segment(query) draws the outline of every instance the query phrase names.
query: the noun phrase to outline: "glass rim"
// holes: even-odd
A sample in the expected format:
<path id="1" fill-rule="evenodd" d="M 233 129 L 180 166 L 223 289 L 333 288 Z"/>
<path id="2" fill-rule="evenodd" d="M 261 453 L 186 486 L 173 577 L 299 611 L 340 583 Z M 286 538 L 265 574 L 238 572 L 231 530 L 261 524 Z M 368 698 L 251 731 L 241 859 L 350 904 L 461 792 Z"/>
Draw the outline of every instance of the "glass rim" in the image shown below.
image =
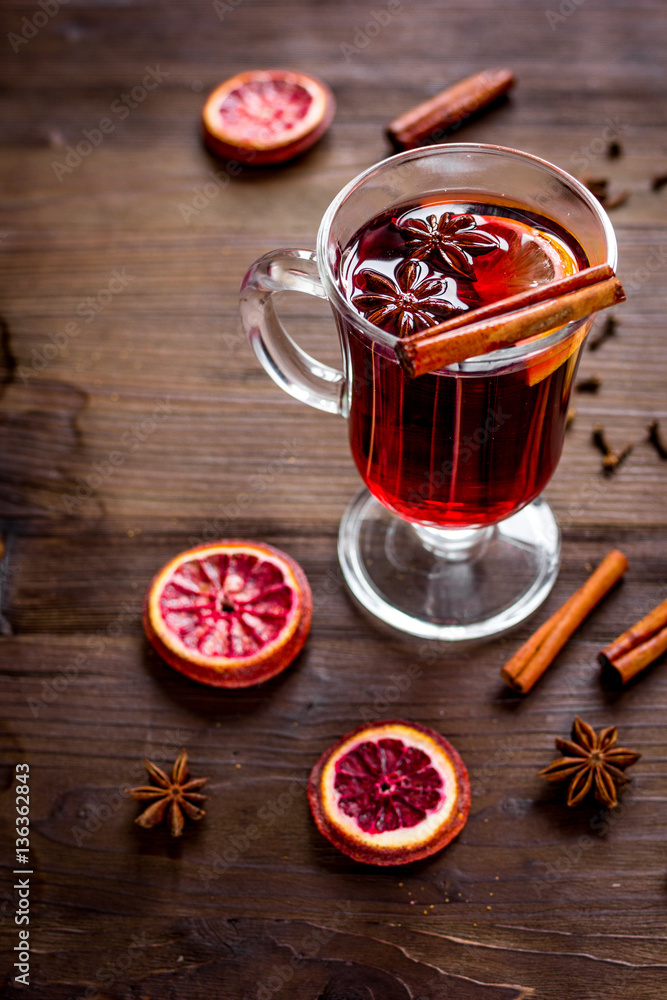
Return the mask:
<path id="1" fill-rule="evenodd" d="M 601 204 L 584 184 L 567 172 L 544 159 L 514 148 L 482 143 L 443 143 L 397 153 L 372 165 L 357 175 L 336 195 L 323 216 L 317 235 L 317 259 L 320 276 L 328 298 L 351 324 L 365 333 L 373 340 L 393 349 L 400 342 L 399 338 L 376 326 L 356 311 L 347 300 L 331 272 L 327 250 L 331 228 L 338 211 L 350 195 L 364 185 L 368 179 L 401 162 L 448 153 L 484 152 L 529 161 L 560 180 L 584 201 L 601 224 L 606 246 L 606 262 L 615 269 L 617 261 L 617 242 L 611 221 Z M 468 372 L 474 368 L 478 371 L 530 358 L 574 335 L 591 317 L 572 322 L 542 338 L 518 344 L 466 360 L 463 364 Z M 462 365 L 456 363 L 443 370 L 459 371 Z"/>

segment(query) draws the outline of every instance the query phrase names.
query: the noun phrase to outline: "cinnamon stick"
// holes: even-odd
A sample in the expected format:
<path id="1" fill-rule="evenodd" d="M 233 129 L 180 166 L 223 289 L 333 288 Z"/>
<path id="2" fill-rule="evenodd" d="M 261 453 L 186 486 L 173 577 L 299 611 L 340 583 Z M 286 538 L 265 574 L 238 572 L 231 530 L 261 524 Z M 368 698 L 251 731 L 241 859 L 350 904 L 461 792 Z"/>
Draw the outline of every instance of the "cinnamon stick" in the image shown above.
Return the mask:
<path id="1" fill-rule="evenodd" d="M 506 93 L 514 84 L 514 77 L 509 69 L 487 69 L 463 80 L 444 90 L 394 119 L 387 127 L 387 133 L 394 144 L 400 149 L 406 150 L 415 148 L 430 140 L 443 138 L 446 133 L 467 118 L 476 114 Z"/>
<path id="2" fill-rule="evenodd" d="M 595 267 L 499 301 L 479 310 L 472 310 L 468 313 L 413 335 L 398 343 L 395 349 L 398 360 L 408 375 L 413 377 L 514 344 L 521 340 L 564 326 L 624 300 L 625 296 L 620 282 L 613 276 L 601 279 L 601 268 Z M 483 310 L 488 310 L 485 318 L 478 319 Z M 611 270 L 602 264 L 602 269 Z"/>
<path id="3" fill-rule="evenodd" d="M 656 607 L 647 615 L 620 636 L 598 654 L 598 660 L 603 668 L 615 670 L 623 685 L 644 669 L 667 649 L 667 600 Z"/>
<path id="4" fill-rule="evenodd" d="M 447 333 L 464 327 L 472 323 L 500 316 L 508 312 L 528 307 L 541 302 L 546 302 L 560 295 L 580 289 L 615 276 L 612 268 L 607 263 L 579 270 L 571 275 L 538 286 L 457 315 L 427 330 L 414 334 L 402 342 L 406 344 L 416 342 L 427 335 L 438 333 Z"/>
<path id="5" fill-rule="evenodd" d="M 612 550 L 583 585 L 565 603 L 518 651 L 501 670 L 501 677 L 513 689 L 523 694 L 528 693 L 553 661 L 568 640 L 596 605 L 620 579 L 628 568 L 627 558 L 618 550 Z"/>
<path id="6" fill-rule="evenodd" d="M 576 592 L 547 620 L 537 630 L 520 648 L 501 670 L 501 675 L 511 687 L 515 687 L 514 679 L 522 673 L 548 637 L 556 627 L 560 624 L 576 597 Z"/>
<path id="7" fill-rule="evenodd" d="M 648 640 L 618 659 L 610 662 L 610 666 L 617 674 L 622 683 L 626 683 L 646 668 L 667 650 L 667 628 L 664 628 Z"/>

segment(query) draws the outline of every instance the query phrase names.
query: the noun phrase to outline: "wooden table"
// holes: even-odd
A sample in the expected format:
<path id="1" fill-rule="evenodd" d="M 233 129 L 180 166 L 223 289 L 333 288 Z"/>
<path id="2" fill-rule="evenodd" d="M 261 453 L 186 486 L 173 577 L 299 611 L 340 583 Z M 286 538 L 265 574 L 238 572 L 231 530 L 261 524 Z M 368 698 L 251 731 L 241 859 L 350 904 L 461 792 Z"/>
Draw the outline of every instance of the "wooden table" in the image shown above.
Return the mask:
<path id="1" fill-rule="evenodd" d="M 187 4 L 12 3 L 2 10 L 3 133 L 2 486 L 2 927 L 5 957 L 16 947 L 14 767 L 22 761 L 31 769 L 30 992 L 14 982 L 11 957 L 1 971 L 5 997 L 74 998 L 430 998 L 651 998 L 667 996 L 667 668 L 663 662 L 622 693 L 601 686 L 594 655 L 610 639 L 667 595 L 667 464 L 645 440 L 650 419 L 666 420 L 664 339 L 667 189 L 652 192 L 650 178 L 667 170 L 664 87 L 667 15 L 657 0 L 415 3 L 388 4 L 339 0 L 195 0 Z M 628 298 L 615 336 L 583 356 L 579 377 L 599 376 L 600 390 L 576 396 L 577 415 L 548 496 L 564 529 L 563 565 L 555 591 L 533 620 L 505 638 L 465 653 L 388 635 L 355 609 L 341 584 L 335 552 L 338 520 L 358 485 L 342 420 L 310 410 L 280 392 L 262 371 L 238 329 L 236 289 L 254 258 L 280 245 L 312 247 L 320 217 L 334 194 L 358 172 L 389 153 L 382 126 L 399 112 L 477 68 L 511 65 L 520 81 L 510 103 L 458 132 L 458 138 L 524 148 L 575 172 L 609 177 L 630 199 L 613 213 Z M 316 596 L 312 633 L 295 667 L 263 687 L 229 694 L 186 681 L 151 652 L 139 616 L 145 587 L 164 561 L 196 540 L 218 535 L 258 538 L 283 547 L 304 565 Z M 309 768 L 330 743 L 386 703 L 387 711 L 438 728 L 457 746 L 470 768 L 474 798 L 469 824 L 447 851 L 404 869 L 374 869 L 348 861 L 315 832 L 302 790 Z M 243 68 L 269 65 L 295 66 L 321 75 L 335 90 L 339 113 L 322 144 L 291 167 L 230 179 L 199 143 L 197 115 L 215 83 Z M 536 776 L 578 713 L 597 726 L 619 723 L 623 742 L 644 754 L 618 810 L 606 817 L 595 804 L 574 811 Z M 632 561 L 626 580 L 587 621 L 531 695 L 523 700 L 502 686 L 497 672 L 505 659 L 615 545 Z M 211 775 L 207 817 L 176 842 L 132 824 L 138 808 L 121 791 L 142 781 L 144 756 L 169 766 L 184 745 L 196 775 Z M 316 356 L 335 363 L 338 351 L 326 307 L 301 299 L 288 307 L 294 331 Z M 631 455 L 613 478 L 602 478 L 590 430 L 602 422 L 613 444 L 636 441 Z M 419 673 L 397 702 L 388 677 Z M 608 141 L 619 141 L 623 156 L 607 159 Z M 249 844 L 243 831 L 253 822 L 262 836 Z"/>

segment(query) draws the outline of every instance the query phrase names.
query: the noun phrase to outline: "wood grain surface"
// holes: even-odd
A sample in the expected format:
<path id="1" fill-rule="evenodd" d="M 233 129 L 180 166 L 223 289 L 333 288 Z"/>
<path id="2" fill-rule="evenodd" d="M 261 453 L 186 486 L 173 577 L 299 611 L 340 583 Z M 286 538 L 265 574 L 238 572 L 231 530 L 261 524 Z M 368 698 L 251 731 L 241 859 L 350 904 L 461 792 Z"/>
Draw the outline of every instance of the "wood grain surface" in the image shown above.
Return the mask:
<path id="1" fill-rule="evenodd" d="M 667 996 L 667 669 L 664 659 L 621 693 L 601 686 L 594 656 L 598 650 L 667 595 L 667 464 L 646 441 L 646 425 L 658 418 L 666 431 L 667 187 L 652 191 L 651 177 L 667 172 L 665 73 L 667 11 L 661 0 L 417 0 L 388 6 L 383 0 L 193 0 L 187 3 L 7 2 L 0 13 L 1 132 L 0 518 L 4 545 L 0 574 L 1 848 L 0 928 L 2 996 L 53 1000 L 173 998 L 368 1000 L 662 998 Z M 342 420 L 308 409 L 280 392 L 262 371 L 238 329 L 238 283 L 253 259 L 276 246 L 312 247 L 325 206 L 353 175 L 392 152 L 382 130 L 394 116 L 464 76 L 496 64 L 510 66 L 519 81 L 508 103 L 458 131 L 455 138 L 513 146 L 540 155 L 578 175 L 602 176 L 630 198 L 613 212 L 628 303 L 616 310 L 617 330 L 597 351 L 584 351 L 578 379 L 600 378 L 597 394 L 576 393 L 577 415 L 547 495 L 564 529 L 563 563 L 555 591 L 531 621 L 495 643 L 454 651 L 385 632 L 354 607 L 342 584 L 336 558 L 337 522 L 358 485 Z M 294 667 L 261 688 L 228 693 L 189 682 L 161 662 L 142 637 L 141 602 L 150 578 L 168 558 L 201 538 L 251 536 L 282 547 L 302 563 L 314 588 L 314 627 Z M 375 869 L 349 861 L 318 835 L 303 790 L 311 765 L 329 744 L 364 719 L 398 715 L 437 728 L 455 744 L 470 769 L 474 801 L 466 829 L 443 853 L 403 869 Z M 287 168 L 229 176 L 199 143 L 198 118 L 205 95 L 234 71 L 277 64 L 317 73 L 333 87 L 339 108 L 327 137 Z M 597 726 L 618 724 L 622 742 L 643 754 L 617 811 L 566 808 L 563 795 L 535 777 L 578 713 Z M 499 667 L 614 546 L 631 560 L 626 580 L 593 613 L 525 700 L 500 684 Z M 132 824 L 138 810 L 122 789 L 142 782 L 144 756 L 169 766 L 184 745 L 195 775 L 210 775 L 207 815 L 178 841 Z M 15 983 L 15 764 L 30 764 L 31 832 L 30 988 Z M 326 305 L 295 297 L 284 301 L 285 315 L 303 345 L 328 363 L 338 363 L 338 349 Z M 613 445 L 636 444 L 614 477 L 603 478 L 590 431 L 601 422 Z M 79 163 L 67 155 L 105 120 L 113 126 Z M 121 101 L 149 74 L 156 85 L 131 107 Z M 611 139 L 622 144 L 621 157 L 605 156 Z"/>

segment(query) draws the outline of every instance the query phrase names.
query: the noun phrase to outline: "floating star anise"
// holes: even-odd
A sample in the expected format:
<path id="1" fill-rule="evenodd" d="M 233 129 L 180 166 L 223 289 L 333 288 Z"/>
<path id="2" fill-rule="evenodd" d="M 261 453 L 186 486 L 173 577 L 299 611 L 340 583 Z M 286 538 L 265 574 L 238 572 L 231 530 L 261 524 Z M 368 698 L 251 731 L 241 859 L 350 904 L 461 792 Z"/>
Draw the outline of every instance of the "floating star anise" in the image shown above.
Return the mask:
<path id="1" fill-rule="evenodd" d="M 175 837 L 181 836 L 184 826 L 184 815 L 193 820 L 199 820 L 205 815 L 204 810 L 194 804 L 206 801 L 208 797 L 198 791 L 209 779 L 208 777 L 188 780 L 187 752 L 183 749 L 179 754 L 173 767 L 171 779 L 158 767 L 149 760 L 144 761 L 145 768 L 155 784 L 125 790 L 127 794 L 137 800 L 151 802 L 135 820 L 137 824 L 146 829 L 154 827 L 166 817 L 171 835 Z"/>
<path id="2" fill-rule="evenodd" d="M 415 260 L 403 260 L 397 266 L 394 273 L 395 281 L 383 274 L 371 269 L 361 269 L 355 278 L 363 293 L 352 297 L 353 304 L 374 324 L 396 334 L 401 338 L 434 325 L 458 313 L 466 311 L 462 306 L 454 304 L 441 297 L 447 292 L 447 283 L 445 279 L 429 277 L 420 280 L 420 266 Z"/>
<path id="3" fill-rule="evenodd" d="M 596 799 L 609 808 L 613 808 L 618 804 L 617 789 L 629 780 L 623 771 L 640 760 L 641 754 L 617 746 L 617 727 L 608 727 L 596 734 L 595 730 L 577 716 L 573 724 L 571 740 L 556 738 L 555 747 L 565 755 L 556 760 L 539 772 L 539 776 L 551 782 L 569 781 L 567 806 L 577 806 L 589 792 L 593 791 Z"/>
<path id="4" fill-rule="evenodd" d="M 429 260 L 446 271 L 470 281 L 476 281 L 473 264 L 474 257 L 486 254 L 500 247 L 495 237 L 480 230 L 473 215 L 467 214 L 455 215 L 451 213 L 443 213 L 439 218 L 435 215 L 430 215 L 424 220 L 417 218 L 411 218 L 396 224 L 403 235 L 413 238 L 406 240 L 406 247 L 410 257 L 422 260 Z"/>

